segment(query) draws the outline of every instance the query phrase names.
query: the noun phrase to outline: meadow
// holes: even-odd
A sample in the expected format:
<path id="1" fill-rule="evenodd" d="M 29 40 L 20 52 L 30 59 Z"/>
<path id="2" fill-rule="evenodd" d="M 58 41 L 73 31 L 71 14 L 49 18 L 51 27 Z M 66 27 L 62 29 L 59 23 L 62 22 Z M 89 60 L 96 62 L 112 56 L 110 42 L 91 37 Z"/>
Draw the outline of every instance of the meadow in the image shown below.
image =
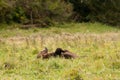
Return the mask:
<path id="1" fill-rule="evenodd" d="M 72 24 L 57 25 L 52 27 L 46 28 L 32 28 L 27 30 L 19 29 L 19 25 L 11 25 L 8 27 L 3 27 L 9 25 L 1 25 L 0 32 L 0 80 L 120 80 L 120 28 L 117 28 L 98 23 L 70 23 Z M 56 48 L 60 47 L 64 49 L 67 49 L 76 54 L 80 57 L 76 59 L 70 59 L 56 58 L 52 58 L 44 60 L 40 59 L 36 59 L 36 55 L 42 50 L 43 50 L 46 46 L 49 50 L 49 52 L 55 51 Z"/>

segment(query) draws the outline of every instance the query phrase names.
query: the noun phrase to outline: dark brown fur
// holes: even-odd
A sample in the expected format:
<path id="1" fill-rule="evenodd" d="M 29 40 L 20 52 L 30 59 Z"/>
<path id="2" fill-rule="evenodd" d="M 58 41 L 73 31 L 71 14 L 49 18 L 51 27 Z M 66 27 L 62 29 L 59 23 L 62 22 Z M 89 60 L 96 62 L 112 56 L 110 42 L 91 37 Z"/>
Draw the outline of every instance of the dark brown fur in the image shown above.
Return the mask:
<path id="1" fill-rule="evenodd" d="M 54 51 L 56 52 L 48 53 L 48 49 L 46 47 L 44 50 L 40 52 L 37 56 L 37 58 L 47 59 L 51 57 L 61 57 L 67 59 L 72 59 L 73 58 L 74 59 L 79 57 L 75 54 L 67 50 L 63 50 L 62 48 L 58 48 Z"/>
<path id="2" fill-rule="evenodd" d="M 55 51 L 54 56 L 61 56 L 63 51 L 61 48 L 57 48 Z"/>
<path id="3" fill-rule="evenodd" d="M 47 54 L 48 54 L 48 49 L 46 47 L 44 50 L 39 53 L 38 52 L 37 58 L 40 58 Z"/>
<path id="4" fill-rule="evenodd" d="M 74 59 L 79 57 L 75 54 L 67 50 L 64 50 L 62 53 L 62 57 L 64 57 L 66 59 Z"/>
<path id="5" fill-rule="evenodd" d="M 75 54 L 67 50 L 63 50 L 62 48 L 57 48 L 54 54 L 56 55 L 54 56 L 57 56 L 62 57 L 66 59 L 70 59 L 73 58 L 74 59 L 79 57 Z"/>
<path id="6" fill-rule="evenodd" d="M 54 52 L 50 53 L 48 53 L 43 55 L 42 58 L 45 59 L 49 59 L 50 57 L 54 57 Z"/>
<path id="7" fill-rule="evenodd" d="M 39 53 L 38 52 L 37 58 L 47 59 L 55 55 L 54 52 L 50 53 L 48 53 L 48 49 L 46 47 L 44 50 Z"/>
<path id="8" fill-rule="evenodd" d="M 60 58 L 61 54 L 62 51 L 61 50 L 63 49 L 59 48 L 58 48 L 54 51 L 56 52 L 49 53 L 42 55 L 43 60 L 44 59 L 47 59 L 51 57 L 58 57 L 59 56 Z"/>

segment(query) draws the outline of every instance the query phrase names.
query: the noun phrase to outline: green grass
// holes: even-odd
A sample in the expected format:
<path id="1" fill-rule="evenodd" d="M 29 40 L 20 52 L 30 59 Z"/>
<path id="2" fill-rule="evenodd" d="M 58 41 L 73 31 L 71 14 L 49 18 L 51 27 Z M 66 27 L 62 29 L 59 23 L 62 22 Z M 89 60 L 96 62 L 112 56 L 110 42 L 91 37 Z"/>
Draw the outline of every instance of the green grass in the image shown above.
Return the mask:
<path id="1" fill-rule="evenodd" d="M 5 29 L 2 29 L 1 31 L 0 38 L 1 36 L 0 45 L 0 80 L 119 80 L 120 78 L 120 34 L 119 29 L 117 29 L 113 27 L 108 27 L 108 26 L 97 23 L 91 24 L 93 23 L 89 23 L 75 24 L 72 23 L 70 24 L 61 25 L 49 28 L 35 29 L 24 30 L 18 29 L 14 29 L 10 30 L 7 28 L 9 31 L 8 30 L 7 34 Z M 37 53 L 45 47 L 45 46 L 48 47 L 49 51 L 50 52 L 54 51 L 57 47 L 61 47 L 61 48 L 70 50 L 70 51 L 75 53 L 80 56 L 80 58 L 71 60 L 64 59 L 58 58 L 51 58 L 47 60 L 37 59 L 36 58 Z M 6 33 L 7 36 L 4 36 L 4 33 Z M 5 65 L 6 64 L 9 66 L 5 67 Z M 34 30 L 38 30 L 36 31 L 34 33 Z M 15 35 L 18 34 L 17 36 Z"/>
<path id="2" fill-rule="evenodd" d="M 11 25 L 0 25 L 0 37 L 6 38 L 6 37 L 21 36 L 26 36 L 38 34 L 45 35 L 51 35 L 64 33 L 68 32 L 66 33 L 74 33 L 72 34 L 77 33 L 98 33 L 113 32 L 120 32 L 120 28 L 116 28 L 111 26 L 103 25 L 105 24 L 95 23 L 71 23 L 69 24 L 59 25 L 48 27 L 50 28 L 33 28 L 26 30 L 20 29 L 18 28 L 22 25 L 15 24 Z"/>

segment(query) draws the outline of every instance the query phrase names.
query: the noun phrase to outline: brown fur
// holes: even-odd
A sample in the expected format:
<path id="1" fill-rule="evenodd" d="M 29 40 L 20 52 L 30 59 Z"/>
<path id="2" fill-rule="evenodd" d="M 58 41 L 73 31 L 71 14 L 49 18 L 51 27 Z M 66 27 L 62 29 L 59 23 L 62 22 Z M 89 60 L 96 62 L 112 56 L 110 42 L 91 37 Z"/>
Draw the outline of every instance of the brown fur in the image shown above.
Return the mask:
<path id="1" fill-rule="evenodd" d="M 43 55 L 42 58 L 45 59 L 49 59 L 50 57 L 54 57 L 54 52 L 50 53 L 48 53 Z"/>
<path id="2" fill-rule="evenodd" d="M 42 52 L 41 50 L 39 54 L 38 52 L 37 58 L 47 59 L 53 56 L 54 56 L 54 52 L 50 53 L 48 53 L 48 49 L 46 47 Z"/>
<path id="3" fill-rule="evenodd" d="M 64 50 L 62 53 L 62 57 L 64 57 L 66 59 L 74 59 L 79 57 L 75 54 L 67 50 Z"/>
<path id="4" fill-rule="evenodd" d="M 55 51 L 54 56 L 59 56 L 60 57 L 61 56 L 63 51 L 62 48 L 57 48 Z"/>
<path id="5" fill-rule="evenodd" d="M 39 53 L 38 52 L 37 58 L 40 58 L 47 54 L 48 54 L 48 49 L 46 47 L 44 50 Z"/>
<path id="6" fill-rule="evenodd" d="M 59 56 L 60 58 L 62 50 L 61 48 L 58 48 L 54 51 L 56 52 L 49 53 L 42 55 L 43 59 L 47 59 L 51 57 L 58 57 Z"/>
<path id="7" fill-rule="evenodd" d="M 37 58 L 47 59 L 51 57 L 61 57 L 67 59 L 72 59 L 73 58 L 74 59 L 79 57 L 75 54 L 67 50 L 63 50 L 62 48 L 58 48 L 54 51 L 56 52 L 48 53 L 48 49 L 46 47 L 44 50 L 39 53 L 38 52 Z"/>
<path id="8" fill-rule="evenodd" d="M 57 48 L 54 54 L 56 55 L 54 56 L 57 56 L 62 57 L 66 59 L 70 59 L 73 58 L 74 59 L 79 57 L 75 54 L 67 50 L 63 50 L 62 48 Z"/>

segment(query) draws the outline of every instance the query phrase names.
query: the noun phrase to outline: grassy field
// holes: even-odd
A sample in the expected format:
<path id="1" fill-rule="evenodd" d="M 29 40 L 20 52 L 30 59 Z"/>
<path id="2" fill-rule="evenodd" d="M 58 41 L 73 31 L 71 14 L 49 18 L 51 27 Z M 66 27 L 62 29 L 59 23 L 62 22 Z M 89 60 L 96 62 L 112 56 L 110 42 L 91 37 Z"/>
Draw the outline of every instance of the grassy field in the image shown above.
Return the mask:
<path id="1" fill-rule="evenodd" d="M 36 35 L 40 34 L 38 35 L 44 35 L 44 36 L 48 35 L 46 36 L 52 35 L 64 33 L 72 33 L 72 34 L 80 32 L 81 33 L 98 33 L 113 32 L 120 32 L 120 28 L 116 28 L 111 26 L 104 25 L 99 23 L 80 23 L 82 24 L 76 23 L 71 23 L 69 24 L 59 25 L 53 26 L 46 28 L 34 28 L 26 30 L 19 29 L 20 26 L 22 26 L 17 24 L 9 25 L 0 25 L 0 37 L 2 38 L 13 37 L 17 36 L 21 36 L 25 37 L 24 36 Z"/>
<path id="2" fill-rule="evenodd" d="M 72 23 L 70 24 L 66 24 L 52 27 L 48 28 L 40 28 L 42 29 L 35 28 L 27 30 L 23 30 L 18 28 L 17 25 L 12 26 L 4 28 L 3 29 L 1 24 L 0 37 L 0 80 L 120 80 L 120 29 L 98 23 L 82 23 L 80 24 L 76 23 Z M 45 60 L 40 59 L 36 59 L 36 56 L 38 52 L 44 48 L 44 47 L 48 47 L 48 48 L 50 52 L 54 51 L 57 47 L 61 47 L 61 48 L 70 50 L 70 51 L 75 53 L 80 56 L 78 59 L 73 59 L 71 60 L 59 58 L 52 58 Z"/>

